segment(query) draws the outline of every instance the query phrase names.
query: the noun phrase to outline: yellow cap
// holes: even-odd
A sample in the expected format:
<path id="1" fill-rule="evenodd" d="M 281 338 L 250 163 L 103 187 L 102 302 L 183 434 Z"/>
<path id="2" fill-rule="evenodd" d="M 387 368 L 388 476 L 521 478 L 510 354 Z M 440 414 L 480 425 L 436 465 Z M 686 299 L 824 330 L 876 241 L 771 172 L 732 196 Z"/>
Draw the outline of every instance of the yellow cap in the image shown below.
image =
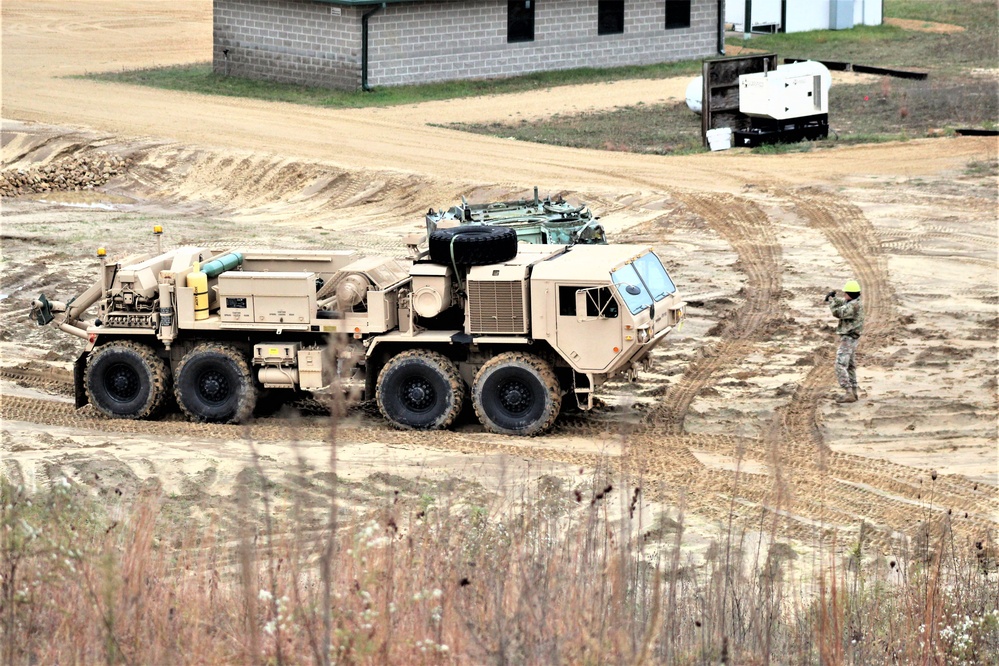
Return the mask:
<path id="1" fill-rule="evenodd" d="M 860 284 L 855 280 L 850 280 L 846 282 L 843 288 L 843 292 L 854 293 L 859 293 L 861 290 Z"/>
<path id="2" fill-rule="evenodd" d="M 163 229 L 161 225 L 154 225 L 153 229 L 153 233 L 158 235 L 163 233 Z"/>
<path id="3" fill-rule="evenodd" d="M 97 256 L 101 257 L 106 256 L 106 249 L 103 247 L 99 247 L 97 250 Z"/>

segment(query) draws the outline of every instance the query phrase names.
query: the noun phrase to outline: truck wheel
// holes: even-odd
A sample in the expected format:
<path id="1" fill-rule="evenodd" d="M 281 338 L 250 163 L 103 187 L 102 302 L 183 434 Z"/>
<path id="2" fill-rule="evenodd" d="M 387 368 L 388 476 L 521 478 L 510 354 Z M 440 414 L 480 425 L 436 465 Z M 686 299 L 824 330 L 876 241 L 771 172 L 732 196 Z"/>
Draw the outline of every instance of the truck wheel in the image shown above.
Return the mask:
<path id="1" fill-rule="evenodd" d="M 200 422 L 241 423 L 251 416 L 256 403 L 257 391 L 249 366 L 243 353 L 235 346 L 216 343 L 204 343 L 197 346 L 185 355 L 176 367 L 174 384 L 176 401 L 186 415 L 192 420 Z"/>
<path id="2" fill-rule="evenodd" d="M 560 410 L 562 398 L 558 381 L 550 365 L 535 355 L 516 352 L 509 352 L 498 355 L 486 362 L 477 373 L 472 386 L 473 405 L 480 422 L 490 431 L 502 434 L 528 436 L 540 434 L 552 425 Z"/>
<path id="3" fill-rule="evenodd" d="M 508 261 L 516 256 L 518 247 L 517 233 L 514 229 L 506 227 L 474 225 L 461 226 L 437 230 L 431 233 L 429 239 L 429 253 L 431 261 L 440 264 L 453 264 L 471 266 L 486 265 Z"/>
<path id="4" fill-rule="evenodd" d="M 168 394 L 169 372 L 166 364 L 149 346 L 131 341 L 120 341 L 106 344 L 94 350 L 89 356 L 85 372 L 85 388 L 89 401 L 102 413 L 112 418 L 145 419 L 155 416 L 161 411 Z"/>
<path id="5" fill-rule="evenodd" d="M 379 372 L 376 394 L 377 403 L 383 416 L 399 428 L 424 430 L 443 429 L 451 425 L 461 410 L 464 403 L 465 389 L 455 363 L 439 353 L 422 350 L 410 350 L 394 356 Z"/>

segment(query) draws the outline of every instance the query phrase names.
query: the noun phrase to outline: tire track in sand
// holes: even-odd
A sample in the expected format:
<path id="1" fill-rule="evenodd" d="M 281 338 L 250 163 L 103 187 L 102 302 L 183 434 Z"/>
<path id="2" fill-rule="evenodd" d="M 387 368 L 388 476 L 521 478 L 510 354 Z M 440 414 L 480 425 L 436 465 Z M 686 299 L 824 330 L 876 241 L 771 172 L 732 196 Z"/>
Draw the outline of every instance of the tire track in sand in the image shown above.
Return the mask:
<path id="1" fill-rule="evenodd" d="M 768 433 L 766 447 L 778 454 L 777 465 L 790 468 L 796 477 L 805 474 L 805 483 L 797 480 L 798 492 L 816 493 L 828 507 L 871 521 L 876 528 L 871 541 L 882 546 L 890 545 L 903 525 L 913 533 L 919 524 L 956 514 L 966 521 L 966 527 L 980 534 L 996 527 L 993 519 L 998 505 L 990 494 L 963 476 L 950 475 L 933 478 L 926 472 L 890 463 L 831 451 L 823 439 L 818 422 L 818 406 L 835 384 L 833 366 L 836 346 L 829 344 L 816 355 L 816 363 L 793 394 L 789 403 L 777 410 L 774 427 Z M 885 258 L 873 227 L 858 207 L 834 196 L 811 188 L 804 191 L 770 191 L 770 196 L 788 202 L 798 216 L 823 234 L 847 263 L 862 286 L 865 305 L 864 350 L 869 353 L 884 345 L 898 324 L 899 314 Z"/>
<path id="2" fill-rule="evenodd" d="M 793 507 L 775 501 L 773 473 L 751 473 L 701 464 L 691 451 L 715 452 L 752 462 L 766 446 L 758 441 L 723 435 L 662 436 L 640 428 L 634 433 L 621 432 L 620 440 L 626 448 L 623 456 L 607 455 L 538 439 L 505 438 L 486 433 L 441 431 L 427 432 L 393 430 L 380 423 L 339 423 L 336 435 L 339 442 L 376 442 L 392 445 L 412 445 L 467 454 L 495 454 L 590 469 L 610 469 L 620 474 L 619 481 L 639 483 L 647 499 L 675 504 L 683 500 L 689 510 L 708 519 L 748 526 L 774 520 L 777 535 L 815 544 L 827 537 L 827 529 L 854 528 L 860 515 L 881 533 L 889 535 L 896 529 L 912 529 L 927 514 L 927 504 L 942 505 L 952 495 L 954 508 L 962 522 L 954 526 L 957 533 L 978 534 L 991 527 L 987 515 L 973 509 L 988 502 L 989 489 L 973 490 L 960 485 L 951 493 L 941 486 L 921 500 L 891 500 L 894 511 L 870 515 L 863 506 L 879 495 L 902 494 L 919 487 L 930 493 L 929 484 L 921 486 L 917 471 L 884 462 L 843 454 L 844 468 L 867 469 L 872 466 L 885 470 L 878 478 L 893 479 L 894 486 L 852 489 L 857 501 L 826 502 L 809 489 L 814 482 L 811 478 Z M 260 418 L 244 426 L 190 423 L 175 414 L 161 421 L 108 420 L 88 408 L 77 410 L 70 403 L 8 395 L 0 404 L 0 419 L 67 428 L 75 432 L 121 433 L 173 441 L 182 438 L 211 443 L 232 453 L 231 447 L 241 441 L 314 443 L 328 441 L 331 434 L 330 423 L 325 417 L 285 418 Z M 890 550 L 889 539 L 873 539 L 886 551 Z M 964 505 L 970 509 L 969 518 L 960 517 Z M 801 464 L 813 464 L 807 456 Z"/>
<path id="3" fill-rule="evenodd" d="M 715 381 L 721 371 L 738 363 L 760 342 L 767 336 L 769 330 L 778 319 L 783 308 L 780 298 L 782 288 L 781 271 L 781 251 L 769 217 L 756 204 L 745 199 L 723 194 L 678 192 L 674 197 L 689 211 L 703 219 L 711 228 L 725 238 L 736 252 L 748 283 L 743 287 L 744 303 L 723 324 L 720 341 L 703 351 L 703 357 L 689 364 L 658 406 L 649 413 L 648 421 L 651 426 L 667 434 L 678 435 L 683 433 L 685 416 L 698 393 Z"/>
<path id="4" fill-rule="evenodd" d="M 854 276 L 861 283 L 865 313 L 865 327 L 863 341 L 865 351 L 876 349 L 883 345 L 891 329 L 897 326 L 899 316 L 887 266 L 874 230 L 860 209 L 849 203 L 810 188 L 807 192 L 772 191 L 770 196 L 790 202 L 799 217 L 821 232 L 850 266 Z M 819 401 L 824 393 L 835 386 L 833 367 L 835 347 L 827 344 L 819 353 L 815 365 L 795 392 L 789 404 L 780 414 L 784 430 L 782 440 L 821 448 L 826 455 L 829 449 L 823 443 L 816 418 Z"/>
<path id="5" fill-rule="evenodd" d="M 8 380 L 23 386 L 56 392 L 61 394 L 72 395 L 74 390 L 74 382 L 72 372 L 61 368 L 45 367 L 32 367 L 29 363 L 21 366 L 0 368 L 0 378 Z"/>
<path id="6" fill-rule="evenodd" d="M 723 330 L 726 338 L 707 353 L 719 356 L 686 371 L 673 395 L 681 401 L 671 409 L 678 415 L 658 437 L 639 433 L 632 446 L 650 478 L 696 483 L 702 501 L 714 493 L 716 500 L 737 495 L 740 502 L 732 504 L 733 514 L 745 520 L 762 511 L 780 522 L 782 535 L 820 534 L 828 527 L 855 529 L 860 519 L 875 528 L 870 541 L 886 551 L 891 549 L 900 530 L 914 534 L 920 524 L 949 512 L 961 520 L 954 528 L 962 533 L 980 535 L 995 528 L 996 504 L 989 491 L 958 475 L 933 479 L 924 471 L 864 457 L 829 452 L 817 425 L 817 406 L 832 382 L 833 347 L 827 348 L 787 404 L 777 410 L 773 428 L 761 440 L 731 439 L 693 436 L 677 442 L 677 427 L 696 393 L 709 384 L 725 363 L 732 362 L 758 336 L 760 320 L 750 319 L 748 331 L 741 316 Z M 898 317 L 886 267 L 871 225 L 857 207 L 811 190 L 804 196 L 778 190 L 770 196 L 789 202 L 808 223 L 821 231 L 852 267 L 856 276 L 865 286 L 865 299 L 871 316 L 865 336 L 873 346 L 884 343 Z M 766 461 L 768 476 L 723 472 L 689 464 L 690 448 L 715 451 L 733 459 Z M 753 261 L 755 249 L 738 253 L 750 277 L 758 286 L 767 276 L 751 270 L 769 264 L 776 276 L 780 274 L 775 262 Z M 744 240 L 732 233 L 740 226 L 724 228 L 711 224 L 738 249 Z M 711 211 L 701 206 L 705 219 L 722 219 L 726 211 Z M 703 504 L 688 494 L 688 505 Z M 717 513 L 717 507 L 707 507 L 708 514 Z M 770 293 L 780 294 L 778 283 Z M 742 505 L 747 499 L 757 506 Z M 741 314 L 750 308 L 748 300 Z"/>

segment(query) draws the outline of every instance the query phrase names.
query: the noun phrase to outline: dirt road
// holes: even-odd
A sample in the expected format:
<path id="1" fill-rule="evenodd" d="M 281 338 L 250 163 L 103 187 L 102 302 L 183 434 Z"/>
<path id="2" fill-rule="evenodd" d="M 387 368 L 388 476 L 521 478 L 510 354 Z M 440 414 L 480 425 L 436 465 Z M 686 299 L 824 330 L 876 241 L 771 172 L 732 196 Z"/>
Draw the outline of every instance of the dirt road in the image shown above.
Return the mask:
<path id="1" fill-rule="evenodd" d="M 642 484 L 646 501 L 684 502 L 708 535 L 730 514 L 758 525 L 766 517 L 783 538 L 813 545 L 832 527 L 849 536 L 866 520 L 876 546 L 891 551 L 898 533 L 915 535 L 923 524 L 949 519 L 962 537 L 978 540 L 999 528 L 996 353 L 997 310 L 996 141 L 986 138 L 920 140 L 780 156 L 752 155 L 741 151 L 670 158 L 556 148 L 442 130 L 426 124 L 570 112 L 673 98 L 686 82 L 635 81 L 385 109 L 336 111 L 193 95 L 62 78 L 87 71 L 202 61 L 210 54 L 211 2 L 8 1 L 3 4 L 3 169 L 23 168 L 99 151 L 129 157 L 132 167 L 98 192 L 4 199 L 0 347 L 3 370 L 3 474 L 34 485 L 61 473 L 96 487 L 109 480 L 157 478 L 167 489 L 196 486 L 208 493 L 227 493 L 249 458 L 246 438 L 259 442 L 278 469 L 293 440 L 315 466 L 325 464 L 327 420 L 317 414 L 263 416 L 250 427 L 194 426 L 173 418 L 160 422 L 110 422 L 71 408 L 68 363 L 79 351 L 75 340 L 27 323 L 24 310 L 39 290 L 69 298 L 94 277 L 93 247 L 100 242 L 119 255 L 150 244 L 148 227 L 159 221 L 176 242 L 343 247 L 398 253 L 400 235 L 419 228 L 425 208 L 525 194 L 532 186 L 590 204 L 617 242 L 645 242 L 659 248 L 691 304 L 689 324 L 656 354 L 658 369 L 637 385 L 612 385 L 598 413 L 561 421 L 549 437 L 521 440 L 486 435 L 469 419 L 454 432 L 415 435 L 386 428 L 376 415 L 356 410 L 338 432 L 347 472 L 361 477 L 381 468 L 411 474 L 465 475 L 497 488 L 497 471 L 514 469 L 525 478 L 546 471 L 579 479 L 579 469 L 607 468 L 625 484 Z M 831 402 L 834 335 L 821 295 L 852 277 L 861 281 L 870 319 L 860 354 L 862 401 L 845 407 Z M 118 470 L 97 482 L 82 470 Z"/>

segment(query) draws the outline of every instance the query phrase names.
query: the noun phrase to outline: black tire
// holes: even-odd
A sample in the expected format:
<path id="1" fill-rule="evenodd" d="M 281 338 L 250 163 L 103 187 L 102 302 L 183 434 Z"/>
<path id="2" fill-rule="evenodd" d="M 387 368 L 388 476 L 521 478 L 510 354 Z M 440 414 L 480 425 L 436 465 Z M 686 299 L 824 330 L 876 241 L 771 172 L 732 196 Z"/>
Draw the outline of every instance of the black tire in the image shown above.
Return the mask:
<path id="1" fill-rule="evenodd" d="M 379 409 L 385 418 L 398 428 L 424 430 L 444 429 L 450 426 L 462 409 L 466 391 L 454 362 L 439 353 L 422 350 L 410 350 L 395 356 L 384 366 L 379 374 L 376 392 L 376 398 Z"/>
<path id="2" fill-rule="evenodd" d="M 466 266 L 488 265 L 508 261 L 517 255 L 518 243 L 516 231 L 512 228 L 480 225 L 464 225 L 461 226 L 437 230 L 431 233 L 429 239 L 429 253 L 431 261 L 440 264 L 452 265 L 452 249 L 454 254 L 453 263 Z"/>
<path id="3" fill-rule="evenodd" d="M 251 416 L 256 403 L 257 391 L 249 365 L 243 352 L 233 345 L 214 343 L 204 343 L 197 346 L 185 355 L 175 369 L 174 386 L 176 400 L 182 411 L 193 421 L 220 423 L 242 423 Z"/>
<path id="4" fill-rule="evenodd" d="M 489 431 L 508 435 L 531 436 L 543 433 L 552 425 L 559 414 L 562 398 L 558 380 L 550 365 L 533 354 L 509 352 L 496 356 L 485 363 L 477 373 L 472 386 L 473 405 L 480 421 Z"/>
<path id="5" fill-rule="evenodd" d="M 170 375 L 166 363 L 147 345 L 129 341 L 116 341 L 99 347 L 89 354 L 85 372 L 85 388 L 89 402 L 102 413 L 111 418 L 146 419 L 156 416 L 161 412 L 168 395 Z"/>

